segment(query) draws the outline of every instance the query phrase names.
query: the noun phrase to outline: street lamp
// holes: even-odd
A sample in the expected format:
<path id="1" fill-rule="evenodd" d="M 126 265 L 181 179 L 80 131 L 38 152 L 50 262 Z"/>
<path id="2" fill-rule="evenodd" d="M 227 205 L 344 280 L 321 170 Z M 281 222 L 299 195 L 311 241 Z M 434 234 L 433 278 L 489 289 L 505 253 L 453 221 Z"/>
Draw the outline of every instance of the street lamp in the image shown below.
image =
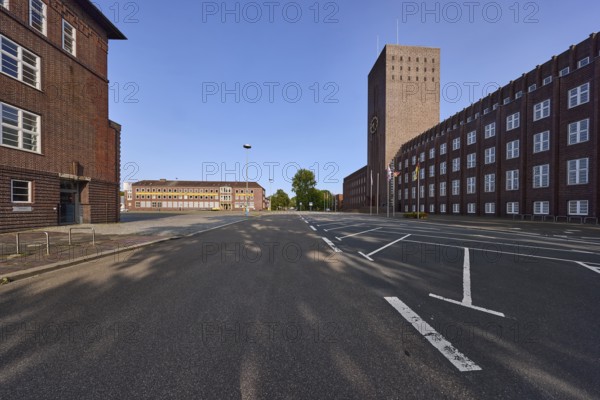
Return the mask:
<path id="1" fill-rule="evenodd" d="M 249 151 L 247 151 L 246 154 L 245 179 L 246 177 L 246 194 L 245 192 L 246 201 L 245 214 L 247 218 L 249 214 L 248 193 L 248 155 Z M 251 149 L 251 145 L 249 144 L 245 144 L 244 143 L 243 148 L 247 150 Z"/>

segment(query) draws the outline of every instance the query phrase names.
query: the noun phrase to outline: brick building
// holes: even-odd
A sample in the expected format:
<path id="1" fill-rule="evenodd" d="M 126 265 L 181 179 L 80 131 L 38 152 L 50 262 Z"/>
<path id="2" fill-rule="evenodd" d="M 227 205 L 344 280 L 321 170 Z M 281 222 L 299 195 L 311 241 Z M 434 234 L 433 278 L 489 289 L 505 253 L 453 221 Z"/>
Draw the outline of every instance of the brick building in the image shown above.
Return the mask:
<path id="1" fill-rule="evenodd" d="M 0 232 L 60 224 L 78 223 L 117 222 L 119 217 L 120 126 L 109 120 L 107 62 L 108 40 L 126 38 L 89 0 L 0 0 L 0 113 L 2 117 L 0 128 Z"/>
<path id="2" fill-rule="evenodd" d="M 159 180 L 145 180 L 125 185 L 126 208 L 132 211 L 180 211 L 205 210 L 244 211 L 248 200 L 249 211 L 261 211 L 268 208 L 264 188 L 255 182 L 248 182 L 248 192 L 246 192 L 246 182 L 169 181 L 165 179 Z"/>
<path id="3" fill-rule="evenodd" d="M 359 210 L 363 208 L 368 204 L 367 181 L 367 166 L 365 166 L 344 178 L 343 189 L 343 211 Z"/>
<path id="4" fill-rule="evenodd" d="M 508 84 L 404 144 L 396 156 L 396 165 L 401 174 L 398 178 L 398 209 L 405 212 L 416 210 L 419 195 L 421 212 L 454 214 L 502 216 L 518 215 L 522 217 L 555 220 L 559 218 L 595 221 L 600 214 L 600 178 L 598 162 L 600 143 L 598 139 L 600 100 L 599 80 L 600 76 L 600 36 L 592 34 L 589 38 L 514 80 Z M 420 188 L 412 176 L 418 164 L 420 171 Z"/>
<path id="5" fill-rule="evenodd" d="M 345 202 L 353 205 L 346 209 L 365 208 L 375 204 L 377 197 L 376 188 L 379 187 L 379 198 L 380 206 L 388 205 L 386 167 L 392 163 L 401 145 L 423 131 L 439 122 L 440 108 L 440 49 L 423 47 L 390 45 L 386 45 L 368 75 L 368 91 L 367 176 L 373 175 L 373 197 L 370 201 L 371 187 L 354 191 L 355 195 L 367 195 L 360 200 L 344 190 Z M 361 179 L 361 169 L 345 178 L 348 182 L 348 187 L 355 187 L 358 183 L 350 183 L 353 178 Z M 368 180 L 362 179 L 365 184 Z"/>

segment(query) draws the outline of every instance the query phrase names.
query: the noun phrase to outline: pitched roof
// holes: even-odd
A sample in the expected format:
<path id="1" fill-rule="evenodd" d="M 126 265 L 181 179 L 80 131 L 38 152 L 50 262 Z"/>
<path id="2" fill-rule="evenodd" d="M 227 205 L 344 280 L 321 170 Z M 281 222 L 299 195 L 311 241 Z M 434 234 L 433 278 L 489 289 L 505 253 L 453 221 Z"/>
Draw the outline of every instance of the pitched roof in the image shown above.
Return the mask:
<path id="1" fill-rule="evenodd" d="M 89 0 L 77 0 L 77 2 L 83 9 L 87 13 L 107 31 L 108 39 L 121 40 L 125 40 L 127 39 L 123 33 Z"/>

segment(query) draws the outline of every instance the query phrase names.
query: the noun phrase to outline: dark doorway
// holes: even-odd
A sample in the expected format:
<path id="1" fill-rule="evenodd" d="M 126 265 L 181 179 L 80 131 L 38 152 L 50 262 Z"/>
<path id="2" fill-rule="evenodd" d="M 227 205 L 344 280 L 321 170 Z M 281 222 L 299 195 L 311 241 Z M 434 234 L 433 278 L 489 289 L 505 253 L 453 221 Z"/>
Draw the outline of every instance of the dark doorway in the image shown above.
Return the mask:
<path id="1" fill-rule="evenodd" d="M 76 224 L 80 222 L 79 207 L 80 202 L 79 195 L 79 186 L 77 181 L 62 180 L 60 184 L 60 195 L 59 218 L 59 224 Z"/>

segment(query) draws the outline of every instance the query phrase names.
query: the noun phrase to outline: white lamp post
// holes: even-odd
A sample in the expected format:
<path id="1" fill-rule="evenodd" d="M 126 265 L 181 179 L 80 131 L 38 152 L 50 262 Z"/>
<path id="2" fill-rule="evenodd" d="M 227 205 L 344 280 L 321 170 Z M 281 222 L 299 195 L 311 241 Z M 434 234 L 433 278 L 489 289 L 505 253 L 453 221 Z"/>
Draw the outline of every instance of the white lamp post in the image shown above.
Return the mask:
<path id="1" fill-rule="evenodd" d="M 247 218 L 249 214 L 248 191 L 248 158 L 249 149 L 251 149 L 251 145 L 249 144 L 244 144 L 243 147 L 244 149 L 248 150 L 246 153 L 246 164 L 245 168 L 246 188 L 245 197 L 246 201 L 245 214 Z"/>

